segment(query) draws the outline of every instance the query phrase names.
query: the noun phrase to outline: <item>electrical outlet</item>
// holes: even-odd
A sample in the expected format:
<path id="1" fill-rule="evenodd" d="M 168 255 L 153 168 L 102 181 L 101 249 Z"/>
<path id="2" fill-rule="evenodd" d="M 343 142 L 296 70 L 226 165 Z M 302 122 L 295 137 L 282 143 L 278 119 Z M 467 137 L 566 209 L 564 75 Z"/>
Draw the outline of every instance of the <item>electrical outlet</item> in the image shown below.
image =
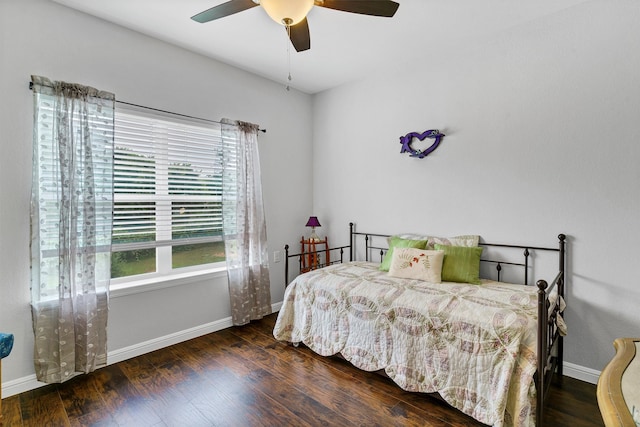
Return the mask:
<path id="1" fill-rule="evenodd" d="M 281 251 L 274 251 L 273 255 L 273 259 L 274 263 L 277 263 L 282 261 L 282 255 Z"/>

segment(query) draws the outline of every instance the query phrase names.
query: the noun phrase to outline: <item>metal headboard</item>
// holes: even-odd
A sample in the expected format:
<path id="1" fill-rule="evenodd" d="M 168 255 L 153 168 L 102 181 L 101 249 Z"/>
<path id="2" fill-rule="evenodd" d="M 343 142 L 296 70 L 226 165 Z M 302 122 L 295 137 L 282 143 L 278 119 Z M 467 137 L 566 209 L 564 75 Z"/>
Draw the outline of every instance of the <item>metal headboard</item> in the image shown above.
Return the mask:
<path id="1" fill-rule="evenodd" d="M 483 258 L 480 263 L 485 263 L 494 264 L 497 275 L 497 281 L 501 281 L 503 266 L 507 265 L 511 266 L 522 267 L 524 271 L 524 279 L 522 283 L 526 285 L 530 285 L 529 280 L 530 260 L 532 253 L 536 251 L 547 252 L 561 252 L 559 270 L 564 272 L 564 256 L 566 237 L 563 233 L 558 236 L 559 242 L 559 246 L 555 248 L 551 247 L 543 247 L 527 245 L 519 245 L 503 244 L 482 242 L 478 245 L 489 248 L 495 248 L 518 249 L 522 250 L 522 262 L 516 262 L 504 260 Z M 349 260 L 354 262 L 356 255 L 357 238 L 363 238 L 365 245 L 364 251 L 365 261 L 381 262 L 388 249 L 388 245 L 379 245 L 382 239 L 386 244 L 386 239 L 393 235 L 386 234 L 359 232 L 355 231 L 355 224 L 350 222 L 350 244 L 349 246 L 350 256 Z M 379 255 L 379 259 L 373 258 Z"/>

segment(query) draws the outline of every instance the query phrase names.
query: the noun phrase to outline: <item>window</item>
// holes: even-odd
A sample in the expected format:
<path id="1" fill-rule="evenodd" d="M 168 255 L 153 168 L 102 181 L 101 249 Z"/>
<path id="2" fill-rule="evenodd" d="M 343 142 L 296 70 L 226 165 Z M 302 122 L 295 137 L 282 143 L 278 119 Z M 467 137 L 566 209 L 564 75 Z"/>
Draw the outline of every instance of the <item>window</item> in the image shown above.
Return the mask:
<path id="1" fill-rule="evenodd" d="M 118 105 L 115 116 L 114 193 L 114 207 L 111 272 L 112 279 L 129 278 L 143 274 L 167 275 L 177 271 L 208 268 L 225 261 L 224 245 L 222 234 L 222 180 L 224 147 L 229 141 L 223 141 L 220 124 L 142 109 Z"/>

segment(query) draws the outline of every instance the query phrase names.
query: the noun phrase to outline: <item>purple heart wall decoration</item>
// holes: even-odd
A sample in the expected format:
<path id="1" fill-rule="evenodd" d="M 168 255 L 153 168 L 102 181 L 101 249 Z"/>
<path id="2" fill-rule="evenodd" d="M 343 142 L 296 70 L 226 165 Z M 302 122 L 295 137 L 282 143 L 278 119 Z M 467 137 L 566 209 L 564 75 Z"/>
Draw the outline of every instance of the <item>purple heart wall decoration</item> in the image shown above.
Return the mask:
<path id="1" fill-rule="evenodd" d="M 400 153 L 410 153 L 410 157 L 414 157 L 422 159 L 435 150 L 439 145 L 442 139 L 445 135 L 436 130 L 428 130 L 422 133 L 412 132 L 400 137 L 400 142 L 402 146 Z M 412 140 L 416 138 L 421 141 L 427 138 L 433 139 L 435 140 L 431 146 L 423 150 L 415 149 L 411 146 Z"/>

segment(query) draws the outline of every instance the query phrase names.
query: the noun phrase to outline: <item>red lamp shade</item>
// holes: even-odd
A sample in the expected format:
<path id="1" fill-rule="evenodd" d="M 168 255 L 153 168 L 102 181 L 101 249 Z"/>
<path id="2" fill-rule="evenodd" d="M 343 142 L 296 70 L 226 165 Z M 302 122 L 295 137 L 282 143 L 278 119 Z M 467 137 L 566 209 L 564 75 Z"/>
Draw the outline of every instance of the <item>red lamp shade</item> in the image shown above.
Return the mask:
<path id="1" fill-rule="evenodd" d="M 317 217 L 315 216 L 310 216 L 306 224 L 307 227 L 319 227 L 321 226 Z"/>

